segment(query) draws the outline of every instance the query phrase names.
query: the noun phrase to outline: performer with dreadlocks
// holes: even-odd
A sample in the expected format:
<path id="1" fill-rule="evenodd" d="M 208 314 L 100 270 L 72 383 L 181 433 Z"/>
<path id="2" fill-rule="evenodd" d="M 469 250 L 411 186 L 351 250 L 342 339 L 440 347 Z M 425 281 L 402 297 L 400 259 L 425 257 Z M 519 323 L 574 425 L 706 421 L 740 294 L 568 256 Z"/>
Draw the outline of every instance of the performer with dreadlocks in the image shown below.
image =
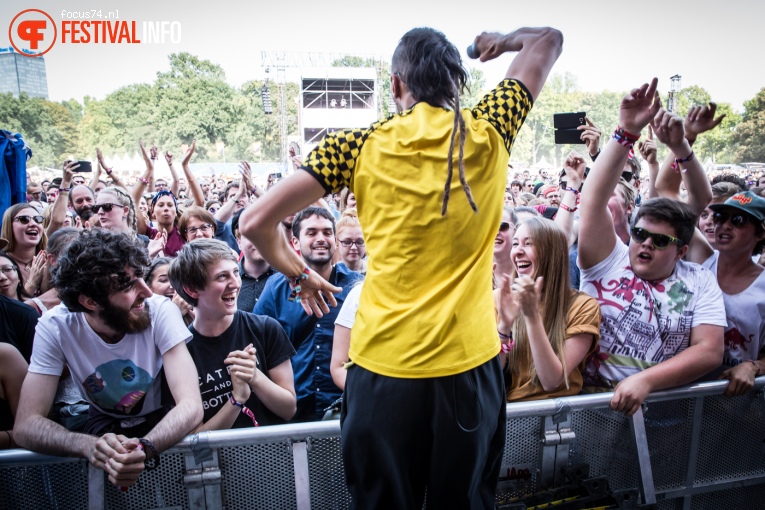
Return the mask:
<path id="1" fill-rule="evenodd" d="M 562 34 L 551 28 L 523 28 L 507 35 L 482 33 L 473 44 L 483 62 L 507 52 L 517 52 L 504 80 L 472 109 L 461 109 L 460 96 L 469 78 L 458 51 L 439 31 L 420 27 L 405 34 L 393 55 L 391 85 L 398 113 L 365 129 L 332 132 L 309 154 L 300 171 L 273 188 L 241 217 L 240 230 L 273 266 L 292 279 L 296 296 L 308 314 L 326 314 L 338 289 L 306 269 L 305 263 L 286 243 L 278 221 L 327 194 L 349 186 L 354 193 L 370 260 L 351 339 L 342 422 L 342 447 L 348 484 L 355 508 L 421 509 L 426 491 L 429 506 L 436 508 L 492 508 L 505 437 L 504 387 L 497 355 L 501 346 L 495 320 L 491 286 L 493 244 L 501 218 L 507 167 L 512 144 L 562 47 Z M 460 182 L 453 182 L 454 165 Z"/>

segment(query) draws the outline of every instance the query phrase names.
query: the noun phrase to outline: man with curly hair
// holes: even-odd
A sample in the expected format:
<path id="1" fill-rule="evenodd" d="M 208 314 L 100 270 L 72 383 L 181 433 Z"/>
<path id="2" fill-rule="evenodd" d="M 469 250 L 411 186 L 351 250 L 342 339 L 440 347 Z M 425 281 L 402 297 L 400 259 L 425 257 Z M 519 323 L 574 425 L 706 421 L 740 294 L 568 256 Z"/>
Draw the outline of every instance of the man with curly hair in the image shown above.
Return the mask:
<path id="1" fill-rule="evenodd" d="M 45 314 L 38 323 L 29 371 L 22 388 L 14 438 L 20 446 L 46 454 L 84 457 L 92 464 L 108 473 L 110 482 L 120 486 L 134 485 L 144 468 L 158 466 L 160 452 L 170 447 L 201 422 L 202 409 L 195 368 L 185 344 L 191 337 L 177 307 L 164 296 L 153 295 L 142 278 L 149 261 L 142 242 L 127 234 L 98 229 L 83 231 L 59 259 L 53 273 L 53 282 L 63 303 Z M 47 418 L 61 374 L 66 364 L 82 394 L 90 401 L 90 415 L 83 434 L 70 432 Z M 161 406 L 161 369 L 177 405 L 169 412 Z"/>

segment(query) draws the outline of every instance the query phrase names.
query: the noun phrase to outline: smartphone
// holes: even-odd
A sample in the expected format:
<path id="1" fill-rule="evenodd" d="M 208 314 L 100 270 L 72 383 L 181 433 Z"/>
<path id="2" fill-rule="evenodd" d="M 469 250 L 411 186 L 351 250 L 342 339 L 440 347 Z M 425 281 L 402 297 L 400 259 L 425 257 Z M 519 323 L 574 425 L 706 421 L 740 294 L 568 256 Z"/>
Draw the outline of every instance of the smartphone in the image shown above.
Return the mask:
<path id="1" fill-rule="evenodd" d="M 280 172 L 273 174 L 275 178 L 280 179 L 282 178 L 282 173 Z"/>
<path id="2" fill-rule="evenodd" d="M 77 162 L 80 166 L 74 171 L 77 173 L 85 173 L 92 172 L 92 166 L 90 161 L 77 161 Z"/>
<path id="3" fill-rule="evenodd" d="M 586 124 L 586 112 L 576 112 L 574 113 L 557 113 L 553 116 L 555 144 L 586 144 L 581 138 L 581 132 L 577 128 Z"/>
<path id="4" fill-rule="evenodd" d="M 291 157 L 300 156 L 301 152 L 300 147 L 298 143 L 293 141 L 294 142 L 290 142 L 289 147 L 289 153 Z"/>

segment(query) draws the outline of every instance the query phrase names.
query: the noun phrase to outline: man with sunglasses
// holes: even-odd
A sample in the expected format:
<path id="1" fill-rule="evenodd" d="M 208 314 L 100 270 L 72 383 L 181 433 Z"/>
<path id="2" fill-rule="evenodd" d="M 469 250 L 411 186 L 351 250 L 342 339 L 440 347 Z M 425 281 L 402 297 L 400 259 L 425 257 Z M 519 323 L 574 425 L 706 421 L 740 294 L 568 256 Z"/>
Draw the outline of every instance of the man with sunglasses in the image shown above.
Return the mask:
<path id="1" fill-rule="evenodd" d="M 656 79 L 634 90 L 621 101 L 619 127 L 594 164 L 581 192 L 578 266 L 581 270 L 581 289 L 598 300 L 602 313 L 600 354 L 588 360 L 584 385 L 615 391 L 610 408 L 633 415 L 650 392 L 689 383 L 717 368 L 722 362 L 724 315 L 721 293 L 713 274 L 700 266 L 682 260 L 695 229 L 696 215 L 689 205 L 667 198 L 657 198 L 646 201 L 638 211 L 632 226 L 629 247 L 618 240 L 607 204 L 620 178 L 629 153 L 643 128 L 650 122 L 659 138 L 677 156 L 678 171 L 699 170 L 700 166 L 684 136 L 682 119 L 661 109 Z"/>
<path id="2" fill-rule="evenodd" d="M 751 259 L 760 255 L 765 247 L 765 199 L 749 191 L 736 194 L 721 204 L 708 205 L 713 215 L 715 246 L 714 250 L 700 230 L 696 231 L 687 259 L 700 263 L 715 274 L 722 291 L 727 321 L 724 337 L 725 349 L 722 366 L 718 369 L 719 377 L 731 381 L 725 393 L 730 396 L 740 395 L 752 388 L 755 378 L 765 373 L 765 299 L 765 269 Z"/>

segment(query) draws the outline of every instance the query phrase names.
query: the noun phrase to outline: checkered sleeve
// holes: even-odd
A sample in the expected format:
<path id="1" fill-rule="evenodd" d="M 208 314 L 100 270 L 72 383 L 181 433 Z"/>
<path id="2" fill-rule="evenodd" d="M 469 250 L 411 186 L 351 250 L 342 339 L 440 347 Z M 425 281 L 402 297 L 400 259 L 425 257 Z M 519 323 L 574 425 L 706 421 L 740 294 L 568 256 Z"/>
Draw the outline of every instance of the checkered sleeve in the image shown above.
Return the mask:
<path id="1" fill-rule="evenodd" d="M 505 79 L 497 87 L 482 98 L 472 111 L 474 118 L 487 120 L 503 137 L 508 152 L 510 151 L 515 138 L 531 108 L 533 100 L 527 88 L 519 81 L 512 79 Z"/>
<path id="2" fill-rule="evenodd" d="M 341 130 L 328 134 L 320 144 L 309 153 L 301 169 L 307 171 L 319 181 L 327 192 L 339 192 L 344 186 L 349 186 L 356 159 L 359 155 L 363 143 L 366 139 L 370 131 L 368 128 L 361 130 Z"/>

